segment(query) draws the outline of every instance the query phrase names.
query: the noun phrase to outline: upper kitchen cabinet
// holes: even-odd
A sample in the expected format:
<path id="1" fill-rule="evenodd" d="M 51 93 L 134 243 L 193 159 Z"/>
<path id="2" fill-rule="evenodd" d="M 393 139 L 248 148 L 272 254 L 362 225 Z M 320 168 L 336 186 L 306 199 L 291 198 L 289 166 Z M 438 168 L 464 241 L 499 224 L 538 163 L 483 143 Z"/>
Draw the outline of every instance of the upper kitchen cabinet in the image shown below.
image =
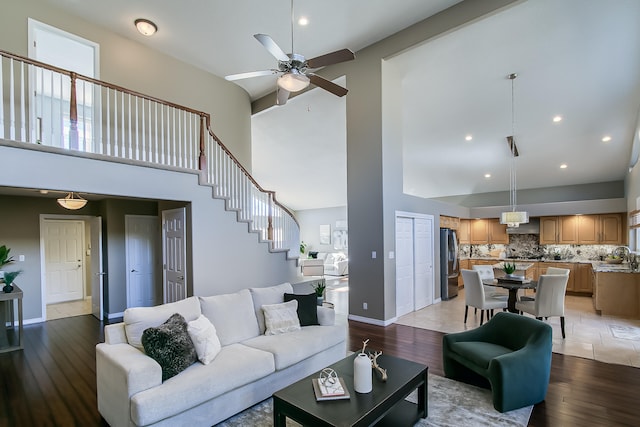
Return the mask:
<path id="1" fill-rule="evenodd" d="M 471 243 L 470 236 L 470 223 L 471 221 L 467 219 L 461 219 L 459 225 L 457 232 L 458 232 L 458 238 L 459 244 L 469 244 Z"/>
<path id="2" fill-rule="evenodd" d="M 470 221 L 470 244 L 509 244 L 509 237 L 506 231 L 506 225 L 500 224 L 498 219 L 476 219 Z"/>
<path id="3" fill-rule="evenodd" d="M 460 221 L 460 218 L 441 215 L 440 218 L 440 228 L 448 228 L 456 230 L 458 229 Z"/>
<path id="4" fill-rule="evenodd" d="M 623 214 L 604 214 L 602 215 L 577 215 L 554 217 L 542 217 L 540 231 L 540 244 L 608 244 L 617 245 L 625 243 L 622 228 Z"/>

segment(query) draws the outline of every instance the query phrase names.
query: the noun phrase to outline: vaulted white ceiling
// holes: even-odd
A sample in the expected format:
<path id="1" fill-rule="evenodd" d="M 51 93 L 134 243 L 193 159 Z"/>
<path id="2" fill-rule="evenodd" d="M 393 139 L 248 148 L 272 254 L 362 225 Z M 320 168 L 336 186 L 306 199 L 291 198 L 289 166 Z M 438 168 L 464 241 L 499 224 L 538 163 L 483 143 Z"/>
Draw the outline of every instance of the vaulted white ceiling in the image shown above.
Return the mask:
<path id="1" fill-rule="evenodd" d="M 640 103 L 640 2 L 636 0 L 528 0 L 387 60 L 385 79 L 393 79 L 402 91 L 404 170 L 405 192 L 430 197 L 508 190 L 508 149 L 504 138 L 511 133 L 511 86 L 505 75 L 516 71 L 519 75 L 515 82 L 515 133 L 520 154 L 517 161 L 518 189 L 622 180 L 627 169 Z M 284 0 L 186 1 L 154 0 L 109 0 L 47 0 L 98 24 L 220 76 L 274 67 L 274 58 L 251 36 L 256 33 L 270 34 L 285 51 L 290 51 L 291 35 L 290 1 Z M 346 178 L 338 184 L 334 165 L 346 165 L 346 151 L 325 146 L 327 141 L 346 141 L 342 119 L 332 115 L 341 113 L 340 101 L 317 89 L 255 119 L 254 135 L 272 149 L 254 148 L 253 168 L 257 179 L 280 194 L 280 199 L 297 209 L 337 205 L 338 201 L 328 198 L 320 203 L 320 192 L 308 190 L 329 187 L 346 199 Z M 306 15 L 311 23 L 306 27 L 294 26 L 295 50 L 311 57 L 345 47 L 357 51 L 459 1 L 387 0 L 296 0 L 296 16 Z M 271 76 L 238 82 L 255 99 L 275 89 L 275 77 Z M 133 20 L 142 17 L 154 20 L 160 29 L 154 37 L 144 38 L 134 31 Z M 322 123 L 336 123 L 307 132 L 310 116 Z M 288 126 L 268 126 L 263 123 L 270 115 Z M 552 116 L 561 115 L 564 120 L 554 125 Z M 468 133 L 474 137 L 469 143 L 464 138 Z M 611 136 L 610 142 L 601 142 L 605 135 Z"/>

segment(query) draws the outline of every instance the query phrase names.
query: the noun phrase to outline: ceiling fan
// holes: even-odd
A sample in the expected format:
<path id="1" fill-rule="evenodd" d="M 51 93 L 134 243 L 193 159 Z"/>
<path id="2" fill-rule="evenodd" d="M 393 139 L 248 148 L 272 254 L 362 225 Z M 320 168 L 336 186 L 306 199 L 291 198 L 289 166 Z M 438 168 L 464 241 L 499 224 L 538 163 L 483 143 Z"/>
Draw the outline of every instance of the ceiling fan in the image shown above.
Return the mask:
<path id="1" fill-rule="evenodd" d="M 236 74 L 225 76 L 226 80 L 231 81 L 262 76 L 280 74 L 277 80 L 277 98 L 276 105 L 284 105 L 287 101 L 291 92 L 297 92 L 305 88 L 311 83 L 337 96 L 341 97 L 347 94 L 347 89 L 309 71 L 310 70 L 355 59 L 355 55 L 350 49 L 343 49 L 312 58 L 307 60 L 302 54 L 294 53 L 286 54 L 268 34 L 255 34 L 254 36 L 278 61 L 277 69 L 273 69 Z M 293 45 L 293 25 L 294 17 L 292 0 L 291 15 L 292 52 L 294 52 Z"/>

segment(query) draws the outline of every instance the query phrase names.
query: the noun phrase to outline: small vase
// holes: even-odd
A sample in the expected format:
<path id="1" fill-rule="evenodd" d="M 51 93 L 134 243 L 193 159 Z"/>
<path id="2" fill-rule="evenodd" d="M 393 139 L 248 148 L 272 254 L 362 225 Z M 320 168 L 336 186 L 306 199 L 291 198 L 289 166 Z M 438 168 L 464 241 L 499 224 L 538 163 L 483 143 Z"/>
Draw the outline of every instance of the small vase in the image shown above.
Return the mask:
<path id="1" fill-rule="evenodd" d="M 323 304 L 324 299 L 321 295 L 320 297 L 317 297 L 317 304 L 318 306 L 322 306 Z"/>
<path id="2" fill-rule="evenodd" d="M 6 285 L 3 287 L 3 291 L 6 293 L 11 293 L 13 290 L 14 289 L 12 285 Z"/>
<path id="3" fill-rule="evenodd" d="M 354 388 L 357 393 L 368 393 L 372 391 L 372 366 L 370 358 L 364 353 L 359 353 L 354 360 Z"/>

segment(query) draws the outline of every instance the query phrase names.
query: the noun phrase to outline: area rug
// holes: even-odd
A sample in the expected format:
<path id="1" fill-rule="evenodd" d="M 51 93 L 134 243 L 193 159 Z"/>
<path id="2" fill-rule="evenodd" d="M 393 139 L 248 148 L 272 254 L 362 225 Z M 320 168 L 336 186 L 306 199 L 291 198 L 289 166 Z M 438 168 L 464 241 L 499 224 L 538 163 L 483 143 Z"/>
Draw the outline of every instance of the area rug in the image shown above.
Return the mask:
<path id="1" fill-rule="evenodd" d="M 429 375 L 428 400 L 428 418 L 419 420 L 414 426 L 419 427 L 453 427 L 490 426 L 494 427 L 511 426 L 526 426 L 532 411 L 533 406 L 523 408 L 505 413 L 500 413 L 493 408 L 491 394 L 489 390 L 479 388 L 438 376 Z M 270 398 L 219 424 L 215 427 L 269 427 L 273 425 L 273 418 L 272 399 Z M 287 427 L 297 427 L 301 425 L 287 418 Z M 416 403 L 416 395 L 414 393 L 408 396 L 407 400 Z"/>
<path id="2" fill-rule="evenodd" d="M 631 340 L 640 341 L 640 327 L 617 325 L 609 325 L 612 334 L 615 338 Z"/>

